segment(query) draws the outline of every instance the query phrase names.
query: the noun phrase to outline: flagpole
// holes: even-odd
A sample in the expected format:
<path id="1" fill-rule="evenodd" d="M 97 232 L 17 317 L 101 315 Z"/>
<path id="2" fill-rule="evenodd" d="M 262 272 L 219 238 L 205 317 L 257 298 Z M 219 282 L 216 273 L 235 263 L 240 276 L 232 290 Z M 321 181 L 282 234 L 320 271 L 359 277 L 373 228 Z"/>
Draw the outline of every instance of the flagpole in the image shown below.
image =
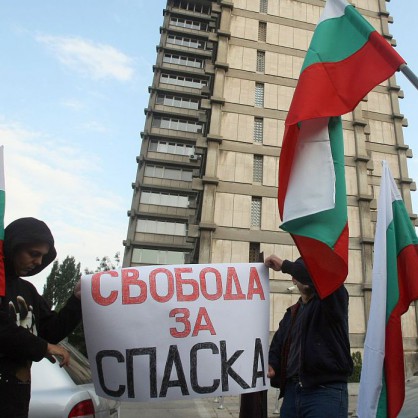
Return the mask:
<path id="1" fill-rule="evenodd" d="M 408 64 L 401 64 L 401 65 L 399 68 L 399 69 L 405 76 L 415 87 L 418 91 L 418 78 L 415 74 L 407 65 Z"/>

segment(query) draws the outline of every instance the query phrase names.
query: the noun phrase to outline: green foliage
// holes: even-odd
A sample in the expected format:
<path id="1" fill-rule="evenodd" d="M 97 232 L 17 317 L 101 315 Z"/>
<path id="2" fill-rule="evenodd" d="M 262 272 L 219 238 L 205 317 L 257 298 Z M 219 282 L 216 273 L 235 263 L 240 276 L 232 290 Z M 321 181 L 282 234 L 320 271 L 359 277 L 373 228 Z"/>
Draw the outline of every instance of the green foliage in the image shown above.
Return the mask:
<path id="1" fill-rule="evenodd" d="M 51 306 L 57 311 L 61 309 L 72 294 L 75 286 L 81 276 L 81 270 L 80 263 L 76 263 L 75 258 L 71 256 L 67 256 L 61 264 L 58 260 L 54 262 L 50 273 L 44 286 L 43 292 L 43 296 Z M 82 323 L 68 336 L 68 341 L 86 355 L 86 348 Z"/>
<path id="2" fill-rule="evenodd" d="M 120 265 L 120 252 L 117 252 L 112 259 L 108 256 L 104 256 L 101 258 L 97 257 L 96 260 L 99 263 L 95 270 L 96 271 L 93 271 L 87 268 L 84 270 L 85 274 L 91 274 L 97 272 L 113 270 L 117 269 Z"/>
<path id="3" fill-rule="evenodd" d="M 51 272 L 47 278 L 44 286 L 43 293 L 44 298 L 46 299 L 55 310 L 59 311 L 71 295 L 75 285 L 81 276 L 80 263 L 76 264 L 75 258 L 71 256 L 67 256 L 62 263 L 55 261 L 52 268 Z"/>
<path id="4" fill-rule="evenodd" d="M 362 360 L 361 353 L 358 351 L 352 353 L 353 365 L 353 372 L 351 376 L 349 377 L 348 382 L 351 383 L 356 383 L 360 382 L 360 378 L 362 366 Z"/>
<path id="5" fill-rule="evenodd" d="M 50 273 L 43 288 L 43 296 L 51 306 L 57 311 L 61 309 L 73 292 L 74 287 L 81 276 L 81 270 L 80 263 L 76 263 L 75 258 L 71 256 L 67 256 L 61 264 L 58 260 L 54 262 Z M 120 254 L 118 251 L 113 258 L 106 256 L 101 258 L 97 257 L 96 259 L 99 263 L 94 272 L 87 269 L 83 270 L 85 274 L 90 274 L 95 272 L 112 270 L 119 267 L 120 263 Z M 82 322 L 68 337 L 69 342 L 85 355 L 87 355 L 83 326 Z"/>

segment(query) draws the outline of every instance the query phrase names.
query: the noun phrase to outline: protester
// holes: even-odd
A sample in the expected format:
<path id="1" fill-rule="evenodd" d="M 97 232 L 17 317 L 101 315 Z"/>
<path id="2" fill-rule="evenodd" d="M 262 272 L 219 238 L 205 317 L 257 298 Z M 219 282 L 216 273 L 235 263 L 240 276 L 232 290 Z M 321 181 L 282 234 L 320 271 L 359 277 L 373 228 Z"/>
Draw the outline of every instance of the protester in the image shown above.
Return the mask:
<path id="1" fill-rule="evenodd" d="M 53 237 L 49 228 L 44 222 L 33 218 L 19 218 L 5 228 L 4 245 L 4 258 L 6 281 L 6 292 L 0 303 L 0 418 L 27 418 L 30 396 L 30 370 L 32 361 L 39 361 L 45 357 L 54 361 L 52 355 L 59 356 L 61 366 L 69 364 L 69 354 L 63 347 L 56 344 L 73 331 L 81 319 L 81 294 L 80 281 L 75 287 L 73 294 L 59 313 L 52 311 L 45 300 L 40 296 L 32 283 L 20 277 L 32 276 L 40 272 L 52 262 L 56 256 Z"/>
<path id="2" fill-rule="evenodd" d="M 280 418 L 348 418 L 348 402 L 347 379 L 352 374 L 353 364 L 350 352 L 348 326 L 348 293 L 343 285 L 326 298 L 320 300 L 302 258 L 298 258 L 295 262 L 283 260 L 273 254 L 265 259 L 265 265 L 275 270 L 290 274 L 301 295 L 297 303 L 287 309 L 272 340 L 270 347 L 268 376 L 273 386 L 280 388 L 280 396 L 283 400 L 280 412 Z"/>

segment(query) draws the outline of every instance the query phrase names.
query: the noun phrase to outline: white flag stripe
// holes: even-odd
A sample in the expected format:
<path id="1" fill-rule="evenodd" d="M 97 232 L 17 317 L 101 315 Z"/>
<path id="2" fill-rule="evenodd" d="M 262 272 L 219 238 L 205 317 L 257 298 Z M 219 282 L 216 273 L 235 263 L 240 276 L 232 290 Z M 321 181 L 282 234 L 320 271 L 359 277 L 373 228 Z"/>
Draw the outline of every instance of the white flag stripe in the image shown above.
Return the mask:
<path id="1" fill-rule="evenodd" d="M 329 118 L 319 118 L 302 122 L 301 126 L 290 176 L 284 205 L 283 222 L 318 213 L 335 207 L 335 174 L 330 142 L 328 127 Z"/>
<path id="2" fill-rule="evenodd" d="M 376 230 L 374 244 L 374 255 L 372 279 L 372 293 L 370 311 L 364 348 L 364 355 L 360 382 L 357 413 L 359 418 L 375 418 L 382 387 L 383 367 L 385 352 L 386 311 L 387 295 L 387 229 L 393 219 L 392 202 L 400 195 L 386 161 L 382 161 L 383 166 L 380 193 L 378 202 Z"/>
<path id="3" fill-rule="evenodd" d="M 328 19 L 337 18 L 343 16 L 345 13 L 345 8 L 350 4 L 345 0 L 328 0 L 325 5 L 324 9 L 320 17 L 319 22 L 319 23 Z"/>
<path id="4" fill-rule="evenodd" d="M 0 147 L 0 190 L 4 191 L 5 189 L 5 185 L 4 166 L 4 147 L 2 144 Z"/>

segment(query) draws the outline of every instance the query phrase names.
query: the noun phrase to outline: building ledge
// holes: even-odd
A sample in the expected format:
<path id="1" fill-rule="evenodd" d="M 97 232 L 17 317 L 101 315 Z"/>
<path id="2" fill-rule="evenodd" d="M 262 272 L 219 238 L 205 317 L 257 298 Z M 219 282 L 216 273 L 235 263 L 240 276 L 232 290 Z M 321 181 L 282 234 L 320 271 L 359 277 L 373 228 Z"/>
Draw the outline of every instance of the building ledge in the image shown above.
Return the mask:
<path id="1" fill-rule="evenodd" d="M 207 184 L 218 185 L 219 183 L 219 179 L 214 177 L 203 176 L 202 178 L 202 182 L 203 184 Z"/>
<path id="2" fill-rule="evenodd" d="M 370 202 L 375 198 L 371 195 L 359 195 L 357 199 L 359 201 L 363 201 Z"/>
<path id="3" fill-rule="evenodd" d="M 224 105 L 225 103 L 225 99 L 221 97 L 212 96 L 210 99 L 211 102 L 213 103 L 220 104 Z"/>
<path id="4" fill-rule="evenodd" d="M 216 61 L 215 64 L 215 68 L 225 69 L 223 70 L 227 71 L 229 70 L 229 64 L 227 63 Z"/>
<path id="5" fill-rule="evenodd" d="M 366 155 L 367 156 L 362 155 L 364 156 L 359 155 L 354 158 L 354 160 L 357 162 L 366 162 L 366 163 L 370 161 L 370 157 Z"/>
<path id="6" fill-rule="evenodd" d="M 208 134 L 207 137 L 207 141 L 210 142 L 215 142 L 221 144 L 223 140 L 223 137 L 218 135 Z"/>
<path id="7" fill-rule="evenodd" d="M 225 8 L 229 8 L 229 9 L 233 10 L 234 6 L 233 2 L 231 2 L 227 0 L 221 0 L 220 2 L 220 6 Z"/>
<path id="8" fill-rule="evenodd" d="M 217 226 L 216 224 L 202 223 L 199 224 L 199 229 L 202 230 L 208 231 L 212 231 L 212 232 L 216 230 Z"/>

